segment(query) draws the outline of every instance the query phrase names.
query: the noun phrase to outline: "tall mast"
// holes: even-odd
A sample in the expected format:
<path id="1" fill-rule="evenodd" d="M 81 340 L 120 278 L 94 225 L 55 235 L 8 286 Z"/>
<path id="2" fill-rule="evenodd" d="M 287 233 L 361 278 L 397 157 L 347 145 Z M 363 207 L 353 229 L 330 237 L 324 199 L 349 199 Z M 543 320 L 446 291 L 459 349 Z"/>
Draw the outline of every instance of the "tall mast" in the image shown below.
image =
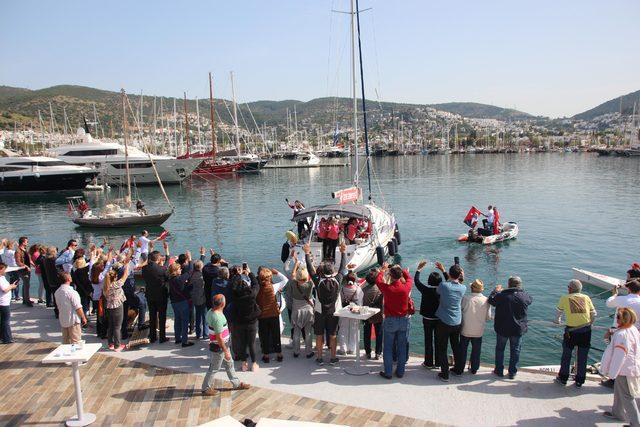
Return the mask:
<path id="1" fill-rule="evenodd" d="M 357 91 L 356 87 L 357 83 L 356 78 L 356 60 L 355 56 L 356 48 L 356 9 L 355 0 L 351 0 L 350 4 L 351 4 L 351 58 L 352 90 L 353 98 L 353 117 L 354 139 L 353 143 L 354 149 L 354 184 L 357 188 L 359 185 L 359 169 L 358 146 L 358 131 L 357 108 Z"/>
<path id="2" fill-rule="evenodd" d="M 185 127 L 186 149 L 186 155 L 189 156 L 190 152 L 190 145 L 189 128 L 189 124 L 187 108 L 187 103 L 186 92 L 184 92 L 184 105 Z"/>
<path id="3" fill-rule="evenodd" d="M 212 157 L 215 161 L 217 149 L 216 133 L 215 130 L 215 125 L 214 114 L 215 116 L 213 97 L 213 91 L 212 76 L 210 71 L 209 74 L 209 79 L 210 95 L 209 99 L 210 107 L 210 121 L 211 129 L 212 137 L 211 135 L 212 141 Z"/>
<path id="4" fill-rule="evenodd" d="M 200 125 L 199 106 L 199 101 L 197 97 L 195 98 L 196 102 L 196 115 L 197 135 L 197 140 L 199 145 L 201 145 Z"/>
<path id="5" fill-rule="evenodd" d="M 150 140 L 150 144 L 151 144 L 153 148 L 154 154 L 157 154 L 157 146 L 155 141 L 157 133 L 157 102 L 156 97 L 154 94 L 153 103 L 153 117 L 152 136 Z"/>
<path id="6" fill-rule="evenodd" d="M 177 145 L 177 115 L 176 102 L 176 98 L 173 98 L 173 118 L 174 124 L 173 128 L 174 132 L 173 133 L 174 145 L 176 157 L 177 157 L 178 152 L 176 151 L 178 150 Z"/>
<path id="7" fill-rule="evenodd" d="M 366 106 L 365 87 L 364 83 L 363 66 L 362 55 L 361 38 L 358 0 L 355 1 L 355 15 L 357 19 L 358 43 L 359 61 L 360 77 L 362 101 L 364 136 L 366 159 L 367 172 L 368 192 L 368 200 L 372 201 L 371 171 L 370 151 L 368 137 L 367 113 Z M 356 150 L 357 152 L 357 145 Z"/>
<path id="8" fill-rule="evenodd" d="M 230 74 L 232 93 L 233 108 L 235 135 L 235 139 L 237 155 L 240 156 L 240 145 L 239 130 L 237 114 L 237 107 L 235 93 L 234 82 L 234 78 L 233 71 L 231 71 Z"/>
<path id="9" fill-rule="evenodd" d="M 130 207 L 131 201 L 131 186 L 130 173 L 128 151 L 128 129 L 127 124 L 126 101 L 126 95 L 124 89 L 121 90 L 122 95 L 123 115 L 123 132 L 125 152 L 125 163 L 127 183 L 127 197 L 126 202 Z"/>

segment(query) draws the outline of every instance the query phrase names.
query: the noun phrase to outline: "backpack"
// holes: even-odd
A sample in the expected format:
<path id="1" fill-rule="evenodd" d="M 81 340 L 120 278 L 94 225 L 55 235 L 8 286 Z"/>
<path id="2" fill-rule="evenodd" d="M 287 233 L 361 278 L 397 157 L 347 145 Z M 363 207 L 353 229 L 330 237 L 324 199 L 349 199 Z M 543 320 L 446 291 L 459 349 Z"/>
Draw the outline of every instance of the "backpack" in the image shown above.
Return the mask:
<path id="1" fill-rule="evenodd" d="M 320 313 L 327 312 L 331 311 L 331 303 L 323 303 L 320 299 L 320 294 L 319 290 L 321 287 L 326 288 L 335 288 L 337 295 L 333 312 L 334 312 L 342 308 L 341 298 L 339 288 L 340 290 L 340 285 L 335 277 L 331 276 L 332 277 L 324 277 L 319 280 L 318 284 L 315 288 L 315 301 L 314 308 L 316 312 Z"/>

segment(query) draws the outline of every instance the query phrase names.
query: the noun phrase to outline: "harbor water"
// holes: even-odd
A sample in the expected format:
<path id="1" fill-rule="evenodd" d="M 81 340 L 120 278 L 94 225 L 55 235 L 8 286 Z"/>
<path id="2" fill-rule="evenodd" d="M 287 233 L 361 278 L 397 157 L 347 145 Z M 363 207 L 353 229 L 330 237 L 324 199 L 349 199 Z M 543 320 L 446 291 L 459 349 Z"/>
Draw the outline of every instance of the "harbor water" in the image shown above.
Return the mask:
<path id="1" fill-rule="evenodd" d="M 598 157 L 594 154 L 550 153 L 546 154 L 507 154 L 387 157 L 373 159 L 372 187 L 375 202 L 394 211 L 402 236 L 399 259 L 413 274 L 420 259 L 451 264 L 455 256 L 459 256 L 468 283 L 477 277 L 484 281 L 486 295 L 497 284 L 506 285 L 509 275 L 519 275 L 533 298 L 530 314 L 531 319 L 551 320 L 555 314 L 555 305 L 572 277 L 571 266 L 623 278 L 632 261 L 640 261 L 640 248 L 637 191 L 640 186 L 640 162 L 635 158 Z M 177 210 L 165 224 L 172 255 L 188 249 L 195 255 L 200 246 L 212 247 L 231 263 L 247 261 L 254 270 L 261 264 L 281 268 L 279 257 L 285 231 L 292 226 L 291 211 L 283 199 L 301 199 L 307 206 L 332 203 L 331 192 L 351 185 L 352 172 L 349 167 L 306 169 L 275 169 L 223 179 L 193 179 L 180 186 L 167 187 L 167 192 Z M 42 242 L 62 247 L 69 238 L 78 238 L 83 246 L 92 241 L 98 243 L 106 236 L 116 248 L 131 234 L 139 235 L 139 230 L 92 230 L 77 228 L 67 215 L 65 195 L 3 195 L 0 201 L 1 237 L 29 236 L 31 243 Z M 488 204 L 498 205 L 502 221 L 516 221 L 520 227 L 518 239 L 494 246 L 458 243 L 455 238 L 468 230 L 461 220 L 472 204 L 485 211 Z M 532 323 L 524 340 L 521 365 L 559 364 L 561 329 Z M 150 212 L 167 209 L 158 187 L 140 187 L 136 190 Z M 595 324 L 607 327 L 612 321 L 600 289 L 586 286 L 585 292 L 593 297 L 600 316 Z M 423 353 L 422 319 L 416 313 L 411 322 L 411 352 Z M 495 338 L 489 323 L 484 338 L 482 359 L 492 363 Z M 104 203 L 103 194 L 89 194 L 88 199 L 92 207 Z M 593 347 L 603 349 L 602 331 L 593 334 Z M 601 353 L 595 348 L 590 355 L 593 360 L 599 359 Z M 366 172 L 363 168 L 361 175 L 366 197 Z M 415 303 L 419 306 L 420 294 L 414 289 Z M 111 189 L 112 197 L 117 197 L 118 189 Z M 157 235 L 163 228 L 149 230 Z M 425 268 L 423 274 L 425 281 L 429 271 Z"/>

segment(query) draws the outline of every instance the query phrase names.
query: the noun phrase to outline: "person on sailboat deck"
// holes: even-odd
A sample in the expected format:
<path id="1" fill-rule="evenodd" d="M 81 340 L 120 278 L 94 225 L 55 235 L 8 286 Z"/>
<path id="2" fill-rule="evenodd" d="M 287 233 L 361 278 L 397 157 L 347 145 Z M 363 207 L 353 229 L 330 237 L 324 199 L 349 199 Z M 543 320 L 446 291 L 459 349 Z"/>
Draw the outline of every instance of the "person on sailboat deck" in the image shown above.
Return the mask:
<path id="1" fill-rule="evenodd" d="M 340 228 L 337 217 L 329 217 L 326 227 L 326 237 L 324 241 L 327 244 L 322 246 L 326 248 L 324 252 L 323 260 L 335 260 L 335 252 L 338 244 L 340 232 Z"/>
<path id="2" fill-rule="evenodd" d="M 293 218 L 300 212 L 305 209 L 304 203 L 296 199 L 292 205 L 289 201 L 288 198 L 284 198 L 287 204 L 293 211 Z M 305 234 L 309 232 L 309 224 L 306 218 L 297 222 L 297 229 L 299 238 L 302 238 L 304 233 Z"/>
<path id="3" fill-rule="evenodd" d="M 345 232 L 346 237 L 350 244 L 356 243 L 355 242 L 355 240 L 357 236 L 359 226 L 358 225 L 358 219 L 354 218 L 350 218 L 347 223 L 347 224 Z"/>
<path id="4" fill-rule="evenodd" d="M 136 209 L 138 212 L 139 213 L 143 215 L 147 215 L 147 212 L 144 204 L 139 198 L 136 203 Z"/>

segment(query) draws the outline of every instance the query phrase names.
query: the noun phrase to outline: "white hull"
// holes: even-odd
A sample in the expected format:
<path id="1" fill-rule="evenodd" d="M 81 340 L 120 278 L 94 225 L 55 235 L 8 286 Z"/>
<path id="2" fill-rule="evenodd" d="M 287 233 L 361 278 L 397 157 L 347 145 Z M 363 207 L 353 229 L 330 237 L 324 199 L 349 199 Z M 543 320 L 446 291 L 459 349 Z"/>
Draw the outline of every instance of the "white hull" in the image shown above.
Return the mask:
<path id="1" fill-rule="evenodd" d="M 379 208 L 371 205 L 367 205 L 372 214 L 371 216 L 373 231 L 371 239 L 360 243 L 347 245 L 347 249 L 345 253 L 347 258 L 345 265 L 354 264 L 353 271 L 360 272 L 369 269 L 378 263 L 376 249 L 379 246 L 383 248 L 385 257 L 389 254 L 388 245 L 394 236 L 396 224 L 394 216 Z M 318 264 L 322 258 L 322 243 L 318 242 L 311 242 L 310 244 L 312 257 L 314 264 Z M 307 241 L 300 242 L 296 245 L 294 249 L 299 260 L 305 260 L 305 255 L 303 249 L 303 245 Z M 341 261 L 341 257 L 338 247 L 334 255 L 336 269 Z"/>
<path id="2" fill-rule="evenodd" d="M 197 167 L 202 161 L 202 159 L 165 159 L 159 160 L 155 159 L 154 161 L 159 177 L 163 184 L 178 184 L 190 176 Z M 117 162 L 100 164 L 99 172 L 100 170 L 99 181 L 101 183 L 112 184 L 116 185 L 126 183 L 126 168 L 123 163 Z M 130 167 L 131 184 L 142 185 L 157 185 L 157 179 L 152 167 L 143 167 L 145 168 L 134 167 Z M 130 161 L 130 165 L 135 164 L 145 165 L 149 164 L 148 159 L 147 162 L 134 162 Z"/>
<path id="3" fill-rule="evenodd" d="M 573 274 L 573 278 L 579 280 L 584 284 L 587 284 L 598 287 L 604 290 L 610 290 L 615 287 L 624 285 L 625 281 L 621 279 L 619 279 L 601 274 L 592 272 L 585 270 L 576 268 L 572 268 Z M 624 286 L 620 289 L 620 293 L 626 293 L 626 289 Z"/>
<path id="4" fill-rule="evenodd" d="M 483 240 L 483 244 L 488 245 L 498 243 L 504 241 L 513 239 L 517 237 L 519 233 L 519 228 L 516 222 L 508 222 L 503 225 L 502 232 L 494 235 L 485 237 Z"/>

